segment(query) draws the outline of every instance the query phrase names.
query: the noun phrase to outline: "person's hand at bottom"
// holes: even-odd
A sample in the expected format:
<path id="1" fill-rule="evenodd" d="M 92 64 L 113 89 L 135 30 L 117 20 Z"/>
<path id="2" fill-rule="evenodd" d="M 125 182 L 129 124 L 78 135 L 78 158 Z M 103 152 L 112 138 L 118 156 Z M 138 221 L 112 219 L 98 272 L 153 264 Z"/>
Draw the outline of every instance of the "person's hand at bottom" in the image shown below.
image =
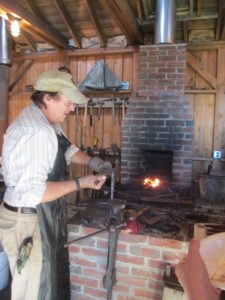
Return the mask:
<path id="1" fill-rule="evenodd" d="M 195 239 L 190 242 L 187 257 L 176 266 L 175 271 L 179 281 L 183 288 L 187 296 L 188 300 L 220 300 L 220 290 L 214 287 L 211 282 L 209 278 L 207 270 L 204 262 L 201 256 L 199 251 L 200 247 L 200 241 Z"/>

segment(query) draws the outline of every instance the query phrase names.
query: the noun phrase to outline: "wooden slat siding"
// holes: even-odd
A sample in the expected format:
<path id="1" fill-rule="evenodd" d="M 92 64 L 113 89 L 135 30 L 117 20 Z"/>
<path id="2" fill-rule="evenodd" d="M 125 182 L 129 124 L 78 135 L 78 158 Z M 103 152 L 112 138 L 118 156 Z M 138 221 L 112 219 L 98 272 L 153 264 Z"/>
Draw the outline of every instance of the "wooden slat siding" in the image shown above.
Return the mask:
<path id="1" fill-rule="evenodd" d="M 129 81 L 129 88 L 132 89 L 133 85 L 133 78 L 132 61 L 132 55 L 124 55 L 124 59 L 123 72 L 123 80 L 125 81 Z"/>
<path id="2" fill-rule="evenodd" d="M 214 141 L 214 149 L 217 150 L 222 150 L 224 154 L 225 148 L 225 103 L 224 99 L 225 85 L 225 72 L 224 68 L 225 62 L 225 47 L 224 49 L 220 49 L 218 50 L 217 71 L 217 86 L 216 101 L 215 116 L 215 120 Z M 221 168 L 221 164 L 216 167 Z"/>
<path id="3" fill-rule="evenodd" d="M 207 71 L 207 70 L 200 61 L 193 56 L 190 52 L 187 52 L 187 63 L 200 74 L 202 78 L 206 80 L 210 85 L 212 87 L 215 89 L 216 87 L 216 80 L 215 76 L 214 76 Z"/>

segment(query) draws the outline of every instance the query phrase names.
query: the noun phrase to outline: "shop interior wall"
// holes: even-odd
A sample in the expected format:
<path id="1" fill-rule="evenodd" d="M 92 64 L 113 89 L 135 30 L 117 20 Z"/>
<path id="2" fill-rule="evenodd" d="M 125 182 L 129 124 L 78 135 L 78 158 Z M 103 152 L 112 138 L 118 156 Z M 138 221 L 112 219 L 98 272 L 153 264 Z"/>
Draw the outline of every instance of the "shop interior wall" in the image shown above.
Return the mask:
<path id="1" fill-rule="evenodd" d="M 224 95 L 225 87 L 225 72 L 224 68 L 225 54 L 225 48 L 219 48 L 221 49 L 192 51 L 192 55 L 201 63 L 208 72 L 217 78 L 217 85 L 216 89 L 212 89 L 209 84 L 200 74 L 187 64 L 186 75 L 186 93 L 189 98 L 192 109 L 194 120 L 193 159 L 193 179 L 197 179 L 199 173 L 206 172 L 210 163 L 212 162 L 213 150 L 220 150 L 225 151 L 225 103 Z M 129 81 L 130 88 L 135 95 L 138 91 L 138 74 L 139 66 L 137 53 L 124 53 L 111 55 L 93 55 L 73 57 L 69 59 L 65 57 L 56 58 L 46 57 L 37 60 L 19 81 L 10 94 L 9 99 L 9 124 L 12 122 L 22 109 L 31 103 L 30 98 L 31 93 L 26 91 L 26 87 L 33 84 L 41 72 L 49 70 L 56 70 L 60 67 L 67 65 L 71 71 L 76 84 L 81 82 L 92 68 L 97 60 L 105 61 L 114 73 L 120 80 Z M 103 108 L 99 119 L 98 108 L 93 108 L 93 124 L 91 128 L 90 124 L 90 120 L 88 116 L 86 127 L 84 125 L 84 108 L 79 108 L 78 123 L 76 121 L 76 112 L 72 113 L 62 126 L 67 135 L 72 142 L 79 146 L 82 144 L 85 147 L 93 147 L 94 136 L 98 137 L 98 148 L 110 148 L 113 143 L 120 147 L 121 137 L 122 114 L 116 108 L 114 121 L 112 117 L 112 108 Z M 90 171 L 86 168 L 77 167 L 71 171 L 83 175 Z M 20 67 L 21 62 L 17 62 L 12 65 L 11 75 Z M 224 163 L 223 160 L 219 162 L 223 168 Z M 114 97 L 122 97 L 119 94 Z"/>

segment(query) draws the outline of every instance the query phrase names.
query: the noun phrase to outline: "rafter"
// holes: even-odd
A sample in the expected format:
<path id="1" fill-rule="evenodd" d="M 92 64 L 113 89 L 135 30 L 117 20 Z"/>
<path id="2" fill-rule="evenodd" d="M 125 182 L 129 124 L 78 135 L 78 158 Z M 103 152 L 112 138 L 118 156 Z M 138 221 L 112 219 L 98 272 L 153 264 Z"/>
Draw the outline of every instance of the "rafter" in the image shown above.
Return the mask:
<path id="1" fill-rule="evenodd" d="M 141 23 L 143 20 L 143 15 L 142 11 L 141 0 L 136 0 L 135 3 L 136 1 L 137 13 L 138 13 L 138 17 Z"/>
<path id="2" fill-rule="evenodd" d="M 70 17 L 68 12 L 66 8 L 61 0 L 53 0 L 54 3 L 56 8 L 67 28 L 77 47 L 80 48 L 81 48 L 81 45 L 80 38 L 77 33 L 78 31 L 75 27 L 71 18 Z"/>
<path id="3" fill-rule="evenodd" d="M 85 0 L 86 6 L 92 23 L 95 28 L 98 38 L 102 47 L 105 47 L 105 44 L 103 32 L 102 33 L 100 22 L 99 24 L 98 18 L 96 12 L 96 8 L 95 10 L 94 4 L 92 0 Z"/>
<path id="4" fill-rule="evenodd" d="M 35 15 L 41 19 L 43 19 L 43 16 L 39 9 L 35 3 L 34 0 L 26 0 L 26 2 L 31 12 Z"/>
<path id="5" fill-rule="evenodd" d="M 67 40 L 63 37 L 54 29 L 47 24 L 42 20 L 36 16 L 29 12 L 29 10 L 20 5 L 16 0 L 0 0 L 0 9 L 10 14 L 12 14 L 16 15 L 23 20 L 22 24 L 23 23 L 27 24 L 24 26 L 24 30 L 26 30 L 25 28 L 30 28 L 30 32 L 32 28 L 33 29 L 41 36 L 46 40 L 48 40 L 51 44 L 56 45 L 61 48 L 64 48 L 67 42 Z"/>
<path id="6" fill-rule="evenodd" d="M 36 44 L 35 42 L 29 33 L 23 30 L 21 30 L 21 34 L 26 42 L 32 50 L 34 52 L 36 52 L 37 48 L 36 50 Z"/>
<path id="7" fill-rule="evenodd" d="M 129 44 L 142 43 L 143 43 L 143 35 L 136 21 L 136 19 L 127 1 L 128 0 L 101 0 L 101 2 L 108 14 L 113 19 L 127 39 Z"/>
<path id="8" fill-rule="evenodd" d="M 187 62 L 195 71 L 199 73 L 201 77 L 209 83 L 212 88 L 216 89 L 217 84 L 217 80 L 216 77 L 209 73 L 209 71 L 204 67 L 202 63 L 195 58 L 190 52 L 187 52 Z"/>
<path id="9" fill-rule="evenodd" d="M 201 12 L 202 0 L 197 0 L 197 15 L 198 17 L 201 16 Z"/>
<path id="10" fill-rule="evenodd" d="M 193 1 L 195 0 L 190 0 L 189 9 L 190 18 L 191 17 L 193 17 Z"/>

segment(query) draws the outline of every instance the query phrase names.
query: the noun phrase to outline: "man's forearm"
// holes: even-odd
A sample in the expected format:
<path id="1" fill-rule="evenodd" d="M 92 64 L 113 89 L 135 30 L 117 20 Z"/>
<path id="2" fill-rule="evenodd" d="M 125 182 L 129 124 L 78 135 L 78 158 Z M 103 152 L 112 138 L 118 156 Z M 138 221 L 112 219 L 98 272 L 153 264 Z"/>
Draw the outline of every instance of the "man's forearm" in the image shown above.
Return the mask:
<path id="1" fill-rule="evenodd" d="M 70 180 L 72 181 L 53 182 L 47 182 L 45 191 L 43 195 L 41 203 L 42 202 L 48 202 L 53 201 L 59 198 L 72 192 L 77 190 L 77 188 L 76 184 L 74 180 Z"/>
<path id="2" fill-rule="evenodd" d="M 87 165 L 91 158 L 90 156 L 89 156 L 85 153 L 80 150 L 79 151 L 75 153 L 72 157 L 71 162 L 74 163 L 83 165 Z"/>

